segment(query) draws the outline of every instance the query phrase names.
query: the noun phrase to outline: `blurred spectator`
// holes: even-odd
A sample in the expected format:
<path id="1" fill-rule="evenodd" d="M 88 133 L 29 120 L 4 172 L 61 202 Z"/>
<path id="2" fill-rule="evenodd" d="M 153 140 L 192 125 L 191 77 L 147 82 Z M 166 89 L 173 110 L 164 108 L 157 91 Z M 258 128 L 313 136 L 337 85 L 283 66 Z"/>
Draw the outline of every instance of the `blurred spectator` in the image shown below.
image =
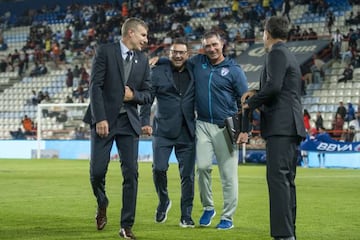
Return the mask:
<path id="1" fill-rule="evenodd" d="M 26 137 L 24 133 L 21 128 L 17 128 L 19 129 L 16 131 L 10 131 L 10 135 L 11 135 L 13 139 L 19 140 L 26 139 Z"/>
<path id="2" fill-rule="evenodd" d="M 341 53 L 342 64 L 350 65 L 351 64 L 353 59 L 353 55 L 350 46 L 347 50 Z"/>
<path id="3" fill-rule="evenodd" d="M 308 109 L 304 109 L 303 114 L 303 119 L 305 128 L 308 133 L 310 129 L 311 128 L 310 121 L 311 117 L 308 111 L 306 110 Z"/>
<path id="4" fill-rule="evenodd" d="M 239 1 L 237 0 L 233 0 L 232 3 L 231 10 L 232 8 L 232 16 L 236 22 L 240 22 L 241 19 L 240 18 L 238 14 L 239 14 Z"/>
<path id="5" fill-rule="evenodd" d="M 54 63 L 56 68 L 58 68 L 58 66 L 60 62 L 60 55 L 61 51 L 59 43 L 55 41 L 53 41 L 51 45 L 51 50 L 50 55 Z"/>
<path id="6" fill-rule="evenodd" d="M 50 103 L 52 102 L 48 92 L 46 91 L 43 96 L 43 100 L 41 100 L 41 103 Z M 42 114 L 44 118 L 45 118 L 49 116 L 49 112 L 48 108 L 42 108 Z"/>
<path id="7" fill-rule="evenodd" d="M 73 77 L 77 79 L 79 79 L 80 78 L 81 70 L 80 70 L 78 65 L 75 65 L 75 66 L 72 72 L 73 73 Z"/>
<path id="8" fill-rule="evenodd" d="M 195 26 L 194 35 L 197 37 L 195 38 L 199 38 L 204 34 L 205 30 L 204 26 L 199 22 L 199 24 L 198 22 L 196 28 Z"/>
<path id="9" fill-rule="evenodd" d="M 356 25 L 360 23 L 360 11 L 358 11 L 356 16 L 354 16 L 353 10 L 352 12 L 351 10 L 350 15 L 348 19 L 345 19 L 345 25 Z"/>
<path id="10" fill-rule="evenodd" d="M 309 28 L 309 31 L 308 40 L 317 40 L 318 38 L 317 33 L 312 29 L 314 28 Z"/>
<path id="11" fill-rule="evenodd" d="M 11 59 L 11 64 L 12 66 L 16 65 L 17 62 L 15 61 L 18 61 L 20 58 L 20 54 L 17 49 L 14 49 L 14 53 L 11 54 L 10 57 L 11 55 L 10 61 Z"/>
<path id="12" fill-rule="evenodd" d="M 79 85 L 83 85 L 83 87 L 88 87 L 89 83 L 89 80 L 90 76 L 84 67 L 83 69 L 82 67 L 81 72 Z"/>
<path id="13" fill-rule="evenodd" d="M 339 82 L 345 82 L 345 84 L 348 80 L 352 80 L 353 76 L 353 72 L 352 65 L 348 64 L 344 70 L 343 73 L 343 77 L 339 78 L 338 81 Z"/>
<path id="14" fill-rule="evenodd" d="M 323 123 L 323 119 L 320 111 L 318 111 L 316 115 L 315 126 L 317 131 L 319 131 L 320 128 L 324 128 Z"/>
<path id="15" fill-rule="evenodd" d="M 63 37 L 64 41 L 65 47 L 68 48 L 71 40 L 72 40 L 72 32 L 70 28 L 70 26 L 67 26 L 65 31 L 64 34 L 64 39 Z"/>
<path id="16" fill-rule="evenodd" d="M 4 51 L 8 49 L 8 46 L 4 39 L 2 35 L 0 35 L 0 51 Z"/>
<path id="17" fill-rule="evenodd" d="M 336 31 L 332 36 L 332 45 L 333 43 L 332 52 L 332 56 L 334 60 L 340 59 L 340 53 L 343 39 L 343 35 L 341 34 L 339 29 L 336 29 Z"/>
<path id="18" fill-rule="evenodd" d="M 65 102 L 66 103 L 73 103 L 73 99 L 69 96 L 67 96 Z"/>
<path id="19" fill-rule="evenodd" d="M 339 105 L 337 109 L 336 114 L 341 114 L 339 115 L 343 118 L 341 119 L 345 119 L 345 118 L 347 111 L 342 101 L 341 102 L 340 100 Z"/>
<path id="20" fill-rule="evenodd" d="M 355 133 L 354 136 L 353 141 L 356 142 L 360 142 L 360 111 L 357 111 L 356 114 L 356 118 L 354 120 L 350 121 L 349 126 L 350 129 L 352 127 Z"/>
<path id="21" fill-rule="evenodd" d="M 282 4 L 281 14 L 282 16 L 286 16 L 290 24 L 291 20 L 289 15 L 290 9 L 291 11 L 290 1 L 291 0 L 284 0 Z"/>
<path id="22" fill-rule="evenodd" d="M 348 122 L 354 120 L 355 118 L 355 110 L 352 104 L 353 103 L 348 102 L 348 106 L 346 115 L 344 120 Z"/>
<path id="23" fill-rule="evenodd" d="M 66 85 L 67 87 L 71 87 L 73 86 L 73 82 L 74 76 L 72 71 L 71 68 L 69 68 L 67 73 L 66 76 Z"/>
<path id="24" fill-rule="evenodd" d="M 335 117 L 332 123 L 332 127 L 333 133 L 332 131 L 332 136 L 339 139 L 342 135 L 343 128 L 344 124 L 344 118 L 339 114 L 341 113 L 336 113 Z"/>
<path id="25" fill-rule="evenodd" d="M 47 91 L 45 91 L 43 99 L 44 104 L 45 103 L 51 103 L 52 102 L 50 96 L 49 97 L 49 92 Z"/>
<path id="26" fill-rule="evenodd" d="M 30 75 L 32 77 L 34 77 L 46 74 L 47 72 L 47 66 L 46 68 L 45 64 L 38 64 L 38 62 L 35 62 L 35 65 L 33 69 L 31 70 Z"/>
<path id="27" fill-rule="evenodd" d="M 354 126 L 349 126 L 347 130 L 346 128 L 344 132 L 343 130 L 343 134 L 341 138 L 344 142 L 353 142 L 354 140 L 355 134 L 355 130 Z"/>
<path id="28" fill-rule="evenodd" d="M 7 67 L 8 65 L 6 60 L 5 59 L 1 59 L 0 66 L 0 72 L 6 72 Z"/>
<path id="29" fill-rule="evenodd" d="M 317 134 L 316 134 L 315 138 L 324 139 L 331 139 L 331 137 L 328 132 L 327 132 L 325 128 L 320 128 Z M 325 152 L 323 151 L 319 151 L 317 155 L 319 163 L 319 167 L 322 168 L 326 167 L 325 166 Z"/>
<path id="30" fill-rule="evenodd" d="M 333 26 L 335 21 L 335 17 L 332 11 L 328 11 L 326 17 L 326 26 L 328 29 L 329 34 L 333 33 L 332 32 L 332 26 Z"/>
<path id="31" fill-rule="evenodd" d="M 45 98 L 45 97 L 44 93 L 40 90 L 38 93 L 37 97 L 38 101 L 38 103 L 41 103 Z"/>
<path id="32" fill-rule="evenodd" d="M 84 128 L 80 126 L 81 127 L 75 128 L 74 139 L 78 140 L 82 140 L 86 139 L 85 136 L 85 130 Z"/>
<path id="33" fill-rule="evenodd" d="M 37 94 L 35 90 L 32 90 L 32 96 L 30 100 L 28 100 L 28 104 L 37 105 L 38 103 L 38 98 Z"/>
<path id="34" fill-rule="evenodd" d="M 22 126 L 24 130 L 24 134 L 27 135 L 33 135 L 32 131 L 33 129 L 33 123 L 31 119 L 32 118 L 30 118 L 26 115 L 24 115 L 24 117 L 21 122 Z"/>

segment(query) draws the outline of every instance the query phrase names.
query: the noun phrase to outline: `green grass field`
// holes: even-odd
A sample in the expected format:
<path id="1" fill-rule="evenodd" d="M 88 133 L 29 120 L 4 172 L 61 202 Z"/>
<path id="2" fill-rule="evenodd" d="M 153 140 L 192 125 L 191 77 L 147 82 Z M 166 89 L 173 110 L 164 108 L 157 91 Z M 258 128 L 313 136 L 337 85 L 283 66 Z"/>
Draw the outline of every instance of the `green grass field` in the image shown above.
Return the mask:
<path id="1" fill-rule="evenodd" d="M 96 206 L 89 182 L 88 161 L 58 160 L 0 160 L 0 240 L 29 239 L 49 240 L 82 239 L 118 239 L 121 186 L 122 179 L 118 162 L 111 162 L 107 179 L 107 192 L 110 199 L 110 204 L 108 210 L 108 223 L 103 231 L 96 231 L 94 219 Z M 234 228 L 227 231 L 215 230 L 215 226 L 219 220 L 222 204 L 222 197 L 217 168 L 214 165 L 213 180 L 213 188 L 217 213 L 210 228 L 183 229 L 179 227 L 179 176 L 176 164 L 172 164 L 169 170 L 169 190 L 173 205 L 169 213 L 167 222 L 163 224 L 154 224 L 154 216 L 157 200 L 152 181 L 151 170 L 151 163 L 140 163 L 139 168 L 139 189 L 136 220 L 133 229 L 138 239 L 151 240 L 175 239 L 198 240 L 215 240 L 224 239 L 229 240 L 270 239 L 269 230 L 268 197 L 264 166 L 243 165 L 239 167 L 239 204 L 234 220 Z M 327 239 L 351 240 L 360 239 L 360 170 L 338 169 L 308 169 L 298 168 L 297 181 L 298 206 L 297 229 L 298 240 Z M 196 185 L 193 215 L 193 220 L 197 223 L 202 211 Z"/>

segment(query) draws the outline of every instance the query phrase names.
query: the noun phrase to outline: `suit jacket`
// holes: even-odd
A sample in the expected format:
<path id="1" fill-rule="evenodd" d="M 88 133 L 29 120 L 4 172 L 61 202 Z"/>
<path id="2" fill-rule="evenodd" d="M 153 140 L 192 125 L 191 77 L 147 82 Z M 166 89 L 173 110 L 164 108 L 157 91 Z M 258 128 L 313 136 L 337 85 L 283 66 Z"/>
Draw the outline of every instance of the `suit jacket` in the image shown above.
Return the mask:
<path id="1" fill-rule="evenodd" d="M 303 114 L 301 102 L 301 74 L 299 65 L 296 60 L 295 57 L 284 44 L 280 42 L 273 45 L 272 50 L 268 53 L 263 71 L 261 75 L 260 84 L 260 90 L 252 97 L 248 100 L 248 104 L 251 109 L 260 108 L 261 114 L 261 120 L 260 124 L 262 137 L 266 138 L 270 136 L 296 136 L 305 137 L 306 134 L 303 119 Z"/>
<path id="2" fill-rule="evenodd" d="M 168 138 L 175 138 L 179 136 L 181 132 L 183 123 L 185 124 L 189 130 L 191 136 L 195 137 L 195 93 L 194 80 L 192 71 L 188 71 L 190 76 L 190 82 L 185 93 L 181 96 L 179 91 L 177 88 L 173 78 L 171 63 L 167 62 L 159 65 L 153 69 L 151 74 L 152 86 L 152 98 L 157 98 L 157 110 L 156 110 L 153 122 L 153 136 L 160 136 Z M 142 108 L 142 115 L 146 115 L 145 122 L 142 124 L 150 125 L 150 120 L 149 118 L 150 114 L 151 103 Z"/>
<path id="3" fill-rule="evenodd" d="M 140 104 L 145 104 L 151 102 L 151 96 L 150 69 L 147 57 L 139 51 L 134 51 L 134 55 L 132 59 L 132 67 L 126 85 L 130 87 L 134 93 L 134 99 L 127 102 L 123 102 L 125 92 L 123 60 L 119 43 L 103 44 L 97 50 L 93 61 L 89 91 L 90 100 L 90 104 L 84 117 L 84 122 L 88 123 L 92 125 L 103 120 L 107 120 L 111 130 L 123 104 L 127 112 L 128 117 L 133 128 L 137 134 L 141 135 L 141 126 L 137 106 Z"/>

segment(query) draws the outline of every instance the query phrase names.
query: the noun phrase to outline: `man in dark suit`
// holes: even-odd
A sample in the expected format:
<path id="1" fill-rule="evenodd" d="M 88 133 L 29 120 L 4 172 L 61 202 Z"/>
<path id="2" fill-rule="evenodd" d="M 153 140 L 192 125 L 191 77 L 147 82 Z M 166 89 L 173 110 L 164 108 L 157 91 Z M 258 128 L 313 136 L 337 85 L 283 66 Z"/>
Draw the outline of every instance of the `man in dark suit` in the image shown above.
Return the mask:
<path id="1" fill-rule="evenodd" d="M 295 177 L 299 143 L 305 136 L 305 131 L 302 114 L 301 95 L 301 77 L 300 68 L 294 56 L 285 45 L 288 31 L 288 21 L 283 17 L 271 17 L 266 21 L 263 35 L 264 45 L 267 52 L 266 60 L 260 82 L 260 90 L 256 92 L 252 91 L 246 93 L 242 96 L 243 108 L 248 108 L 253 109 L 260 108 L 261 114 L 261 135 L 266 141 L 267 169 L 267 180 L 269 192 L 270 206 L 270 221 L 271 235 L 274 239 L 295 240 L 296 200 Z M 248 137 L 247 133 L 241 133 L 238 138 L 238 143 L 247 142 Z"/>
<path id="2" fill-rule="evenodd" d="M 122 37 L 119 43 L 115 43 L 102 45 L 98 48 L 93 62 L 90 86 L 90 105 L 84 118 L 84 122 L 91 124 L 91 145 L 90 178 L 92 187 L 98 206 L 96 220 L 98 230 L 102 230 L 107 222 L 106 210 L 109 202 L 105 192 L 105 178 L 110 158 L 110 153 L 114 139 L 119 153 L 123 178 L 122 203 L 120 229 L 119 235 L 124 238 L 135 239 L 131 229 L 134 223 L 138 182 L 138 145 L 141 132 L 141 124 L 137 108 L 139 104 L 148 104 L 151 100 L 150 70 L 147 58 L 141 51 L 147 43 L 147 36 L 148 28 L 145 22 L 136 18 L 128 18 L 122 26 Z"/>
<path id="3" fill-rule="evenodd" d="M 195 142 L 195 113 L 194 100 L 195 96 L 194 81 L 193 75 L 185 63 L 189 56 L 186 42 L 180 39 L 176 39 L 170 48 L 169 57 L 170 61 L 159 64 L 152 70 L 151 78 L 152 82 L 152 96 L 157 99 L 156 110 L 153 122 L 153 179 L 159 200 L 155 218 L 156 223 L 162 223 L 166 221 L 168 212 L 171 206 L 171 202 L 169 198 L 167 186 L 167 174 L 169 158 L 173 148 L 178 161 L 181 181 L 181 211 L 180 226 L 193 228 L 195 225 L 191 217 L 194 195 Z M 146 123 L 149 126 L 150 109 L 151 105 L 143 106 L 144 115 L 148 116 Z"/>

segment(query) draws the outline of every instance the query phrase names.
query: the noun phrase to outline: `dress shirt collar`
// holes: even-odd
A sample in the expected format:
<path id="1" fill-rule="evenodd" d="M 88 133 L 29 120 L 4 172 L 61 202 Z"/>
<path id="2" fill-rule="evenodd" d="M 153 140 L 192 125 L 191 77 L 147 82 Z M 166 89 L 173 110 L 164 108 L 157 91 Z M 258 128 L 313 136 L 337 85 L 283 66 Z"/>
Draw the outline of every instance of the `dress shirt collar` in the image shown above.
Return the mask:
<path id="1" fill-rule="evenodd" d="M 123 60 L 125 60 L 127 56 L 127 52 L 130 51 L 132 52 L 132 50 L 128 49 L 124 43 L 123 44 L 122 40 L 120 40 L 120 44 L 121 52 Z M 131 54 L 131 58 L 132 56 L 134 54 Z"/>

